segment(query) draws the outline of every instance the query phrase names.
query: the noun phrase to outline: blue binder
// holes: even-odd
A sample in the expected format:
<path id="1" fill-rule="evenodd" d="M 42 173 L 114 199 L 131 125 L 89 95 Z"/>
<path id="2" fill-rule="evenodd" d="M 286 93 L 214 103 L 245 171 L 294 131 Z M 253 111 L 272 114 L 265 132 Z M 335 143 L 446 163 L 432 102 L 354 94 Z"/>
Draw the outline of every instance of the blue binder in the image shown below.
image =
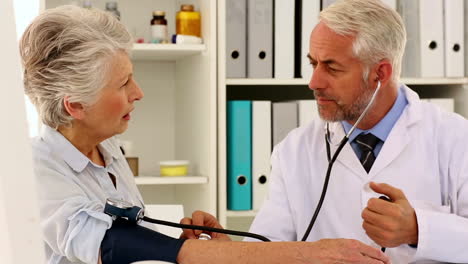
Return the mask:
<path id="1" fill-rule="evenodd" d="M 228 101 L 227 108 L 227 204 L 228 210 L 252 210 L 252 205 L 252 132 L 252 101 Z"/>

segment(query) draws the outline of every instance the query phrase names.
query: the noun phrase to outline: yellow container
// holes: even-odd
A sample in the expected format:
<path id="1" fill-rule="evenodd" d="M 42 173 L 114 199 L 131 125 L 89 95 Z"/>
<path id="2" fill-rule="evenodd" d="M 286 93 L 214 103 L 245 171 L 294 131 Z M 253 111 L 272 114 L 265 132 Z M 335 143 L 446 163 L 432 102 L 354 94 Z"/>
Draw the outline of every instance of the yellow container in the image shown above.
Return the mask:
<path id="1" fill-rule="evenodd" d="M 183 160 L 175 160 L 173 161 L 164 161 L 160 162 L 160 175 L 163 176 L 187 176 L 188 171 L 189 161 Z"/>
<path id="2" fill-rule="evenodd" d="M 181 11 L 177 12 L 176 17 L 176 34 L 181 35 L 190 35 L 194 36 L 201 37 L 201 17 L 200 12 L 194 11 L 194 5 L 181 5 Z"/>

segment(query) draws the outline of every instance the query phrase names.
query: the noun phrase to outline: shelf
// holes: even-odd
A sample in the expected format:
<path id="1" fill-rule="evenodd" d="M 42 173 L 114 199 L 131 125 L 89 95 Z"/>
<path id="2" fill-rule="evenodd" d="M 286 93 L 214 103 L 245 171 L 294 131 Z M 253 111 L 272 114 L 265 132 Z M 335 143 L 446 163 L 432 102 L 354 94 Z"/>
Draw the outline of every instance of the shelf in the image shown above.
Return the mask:
<path id="1" fill-rule="evenodd" d="M 160 185 L 183 184 L 204 184 L 208 183 L 208 179 L 207 177 L 199 176 L 189 176 L 171 177 L 149 176 L 136 176 L 135 179 L 137 185 Z"/>
<path id="2" fill-rule="evenodd" d="M 132 51 L 131 57 L 135 60 L 150 60 L 171 61 L 175 61 L 187 57 L 199 54 L 206 50 L 206 46 L 203 44 L 134 44 Z"/>
<path id="3" fill-rule="evenodd" d="M 256 211 L 251 211 L 253 210 L 247 211 L 232 211 L 228 210 L 227 213 L 227 217 L 255 217 L 258 212 Z"/>
<path id="4" fill-rule="evenodd" d="M 234 78 L 230 79 L 226 79 L 226 85 L 308 85 L 309 81 L 304 79 L 261 79 Z M 460 77 L 462 78 L 401 78 L 400 82 L 404 83 L 408 85 L 459 85 L 468 84 L 468 78 Z"/>
<path id="5" fill-rule="evenodd" d="M 468 78 L 460 77 L 462 78 L 403 78 L 402 77 L 401 82 L 406 84 L 409 85 L 459 85 L 468 84 Z"/>
<path id="6" fill-rule="evenodd" d="M 309 81 L 304 79 L 272 79 L 274 78 L 268 79 L 254 79 L 240 78 L 238 79 L 227 79 L 226 82 L 227 85 L 307 85 Z"/>

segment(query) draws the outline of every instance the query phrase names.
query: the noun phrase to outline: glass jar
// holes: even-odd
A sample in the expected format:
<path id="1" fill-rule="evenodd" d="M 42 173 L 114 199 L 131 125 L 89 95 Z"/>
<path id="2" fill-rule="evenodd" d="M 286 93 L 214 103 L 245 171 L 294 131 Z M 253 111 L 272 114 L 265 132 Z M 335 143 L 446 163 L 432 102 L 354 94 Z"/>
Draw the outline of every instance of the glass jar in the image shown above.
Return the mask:
<path id="1" fill-rule="evenodd" d="M 159 11 L 153 11 L 153 17 L 151 21 L 151 35 L 152 37 L 151 42 L 154 43 L 168 43 L 168 38 L 167 21 L 165 18 L 165 11 L 161 11 L 157 10 Z"/>
<path id="2" fill-rule="evenodd" d="M 194 5 L 187 5 L 183 4 L 185 5 L 181 5 L 181 9 L 176 15 L 176 34 L 186 35 L 190 35 L 194 36 L 201 37 L 201 16 L 199 12 L 194 11 Z"/>

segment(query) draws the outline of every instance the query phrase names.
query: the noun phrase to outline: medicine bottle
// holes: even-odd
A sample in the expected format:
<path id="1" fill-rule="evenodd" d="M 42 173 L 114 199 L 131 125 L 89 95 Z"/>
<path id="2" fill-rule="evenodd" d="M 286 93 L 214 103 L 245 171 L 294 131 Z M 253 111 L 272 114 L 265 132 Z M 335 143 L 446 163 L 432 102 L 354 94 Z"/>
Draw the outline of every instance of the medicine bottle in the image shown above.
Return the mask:
<path id="1" fill-rule="evenodd" d="M 120 20 L 120 11 L 119 13 L 117 2 L 106 2 L 105 9 L 107 11 L 111 13 L 119 20 Z"/>
<path id="2" fill-rule="evenodd" d="M 151 28 L 152 38 L 151 42 L 154 43 L 168 43 L 168 38 L 167 21 L 165 18 L 165 12 L 163 11 L 153 11 L 153 17 L 151 21 Z"/>
<path id="3" fill-rule="evenodd" d="M 196 37 L 201 37 L 201 16 L 199 12 L 194 11 L 194 5 L 189 5 L 183 4 L 180 11 L 176 15 L 176 34 L 198 36 Z"/>

